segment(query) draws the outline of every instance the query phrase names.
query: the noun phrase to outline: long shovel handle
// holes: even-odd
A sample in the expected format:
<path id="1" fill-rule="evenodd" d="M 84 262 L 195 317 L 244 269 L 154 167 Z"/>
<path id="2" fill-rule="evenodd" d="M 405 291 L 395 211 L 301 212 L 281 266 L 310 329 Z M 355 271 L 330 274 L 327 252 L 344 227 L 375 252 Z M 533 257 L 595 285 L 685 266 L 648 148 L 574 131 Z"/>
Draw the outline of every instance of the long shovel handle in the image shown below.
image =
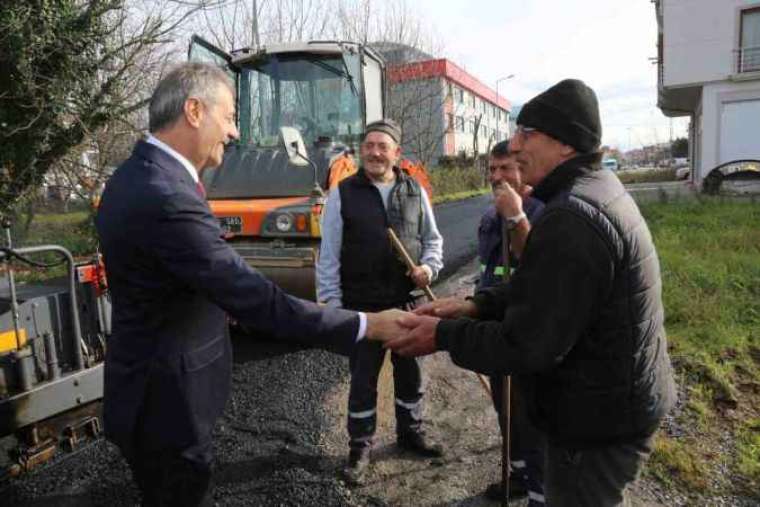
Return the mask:
<path id="1" fill-rule="evenodd" d="M 504 376 L 502 387 L 502 435 L 503 439 L 502 444 L 502 490 L 504 495 L 502 499 L 502 506 L 509 506 L 511 463 L 511 376 Z"/>
<path id="2" fill-rule="evenodd" d="M 410 271 L 416 267 L 417 267 L 415 263 L 406 250 L 403 244 L 395 233 L 392 228 L 388 227 L 387 231 L 390 241 L 394 248 L 402 257 L 407 267 Z M 490 398 L 491 394 L 491 389 L 489 383 L 481 374 L 475 373 L 481 385 Z M 435 301 L 437 298 L 427 284 L 423 289 L 423 290 L 430 301 Z"/>
<path id="3" fill-rule="evenodd" d="M 503 431 L 502 452 L 502 491 L 504 495 L 502 499 L 502 507 L 509 507 L 511 462 L 511 375 L 505 375 L 502 387 L 502 427 Z M 502 251 L 504 274 L 504 282 L 508 281 L 510 276 L 510 241 L 509 232 L 506 222 L 502 219 Z"/>

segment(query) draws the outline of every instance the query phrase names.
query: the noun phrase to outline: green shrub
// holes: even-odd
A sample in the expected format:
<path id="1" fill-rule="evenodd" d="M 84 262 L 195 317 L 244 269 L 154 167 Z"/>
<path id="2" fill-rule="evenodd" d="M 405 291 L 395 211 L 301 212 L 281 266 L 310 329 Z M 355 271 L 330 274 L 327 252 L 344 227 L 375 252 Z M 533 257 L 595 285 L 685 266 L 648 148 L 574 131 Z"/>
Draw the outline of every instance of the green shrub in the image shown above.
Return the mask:
<path id="1" fill-rule="evenodd" d="M 439 167 L 430 168 L 429 173 L 434 195 L 437 199 L 452 194 L 457 194 L 463 192 L 478 192 L 487 187 L 484 175 L 482 171 L 472 166 L 468 167 Z"/>
<path id="2" fill-rule="evenodd" d="M 676 181 L 676 168 L 667 168 L 663 169 L 640 170 L 632 171 L 619 171 L 617 174 L 622 183 L 626 184 L 671 181 Z"/>
<path id="3" fill-rule="evenodd" d="M 91 215 L 84 211 L 65 213 L 49 213 L 35 215 L 28 232 L 22 241 L 14 237 L 14 247 L 21 247 L 47 245 L 55 245 L 64 247 L 77 259 L 91 256 L 95 253 L 97 245 L 95 230 Z M 52 268 L 39 268 L 31 267 L 17 260 L 13 267 L 19 282 L 30 282 L 65 276 L 65 264 Z M 31 255 L 32 260 L 45 263 L 53 263 L 63 260 L 59 254 L 51 253 L 44 253 Z"/>
<path id="4" fill-rule="evenodd" d="M 97 244 L 93 222 L 90 214 L 85 212 L 37 215 L 35 218 L 25 242 L 24 246 L 51 244 L 62 246 L 70 251 L 75 256 L 85 256 L 94 253 Z"/>

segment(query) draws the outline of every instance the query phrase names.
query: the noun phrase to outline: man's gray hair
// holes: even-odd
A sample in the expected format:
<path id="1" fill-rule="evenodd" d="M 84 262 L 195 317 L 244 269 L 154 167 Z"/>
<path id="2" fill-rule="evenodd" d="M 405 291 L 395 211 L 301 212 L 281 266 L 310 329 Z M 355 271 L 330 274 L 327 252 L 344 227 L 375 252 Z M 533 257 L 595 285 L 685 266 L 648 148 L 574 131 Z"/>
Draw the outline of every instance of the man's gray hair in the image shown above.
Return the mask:
<path id="1" fill-rule="evenodd" d="M 230 78 L 217 66 L 202 63 L 188 62 L 177 66 L 161 79 L 151 98 L 149 106 L 149 132 L 157 132 L 171 125 L 184 114 L 184 105 L 186 100 L 191 97 L 195 97 L 207 103 L 212 103 L 215 99 L 219 85 L 227 86 L 234 95 L 234 90 Z"/>

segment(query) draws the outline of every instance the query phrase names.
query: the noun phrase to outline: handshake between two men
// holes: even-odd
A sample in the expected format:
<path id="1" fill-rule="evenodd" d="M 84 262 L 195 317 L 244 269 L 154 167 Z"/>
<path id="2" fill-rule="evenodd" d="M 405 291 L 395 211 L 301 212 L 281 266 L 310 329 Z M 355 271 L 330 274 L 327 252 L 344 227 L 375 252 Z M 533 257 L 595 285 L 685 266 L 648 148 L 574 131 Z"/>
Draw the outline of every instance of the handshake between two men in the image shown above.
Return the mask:
<path id="1" fill-rule="evenodd" d="M 367 326 L 366 339 L 382 342 L 384 347 L 392 350 L 402 356 L 413 357 L 427 355 L 436 352 L 436 330 L 438 323 L 441 319 L 451 319 L 465 317 L 475 318 L 477 313 L 476 306 L 471 301 L 452 298 L 444 298 L 423 305 L 410 312 L 394 309 L 376 313 L 367 313 Z"/>

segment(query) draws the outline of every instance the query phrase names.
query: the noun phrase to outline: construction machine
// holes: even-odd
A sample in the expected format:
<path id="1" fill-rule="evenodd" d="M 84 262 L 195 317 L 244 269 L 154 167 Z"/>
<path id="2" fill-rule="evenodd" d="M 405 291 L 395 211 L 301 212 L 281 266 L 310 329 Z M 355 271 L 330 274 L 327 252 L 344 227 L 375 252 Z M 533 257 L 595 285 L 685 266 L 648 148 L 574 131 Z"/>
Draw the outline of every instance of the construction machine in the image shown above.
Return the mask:
<path id="1" fill-rule="evenodd" d="M 312 300 L 316 298 L 315 269 L 321 236 L 320 218 L 325 199 L 324 189 L 333 188 L 339 180 L 355 172 L 358 165 L 352 154 L 356 151 L 367 123 L 383 118 L 385 111 L 385 67 L 383 58 L 369 47 L 357 43 L 338 41 L 315 41 L 270 45 L 227 53 L 195 35 L 189 47 L 189 59 L 219 65 L 228 72 L 236 87 L 237 119 L 241 138 L 227 147 L 222 166 L 204 171 L 203 180 L 211 210 L 219 220 L 229 242 L 250 265 L 258 269 L 289 293 Z M 312 167 L 298 164 L 287 156 L 280 131 L 283 126 L 299 132 Z M 403 164 L 408 168 L 417 169 L 407 161 Z"/>
<path id="2" fill-rule="evenodd" d="M 315 270 L 321 236 L 320 219 L 326 191 L 357 170 L 358 164 L 353 157 L 367 123 L 383 118 L 385 110 L 384 62 L 380 55 L 365 45 L 339 41 L 321 41 L 281 44 L 226 53 L 194 35 L 189 48 L 189 59 L 217 64 L 228 72 L 236 86 L 236 105 L 240 139 L 227 147 L 222 167 L 203 171 L 203 181 L 209 203 L 229 242 L 250 265 L 258 269 L 291 294 L 316 300 Z M 103 395 L 103 363 L 111 322 L 111 307 L 102 263 L 99 256 L 76 262 L 68 250 L 55 245 L 15 248 L 11 242 L 9 222 L 2 223 L 5 246 L 0 247 L 0 478 L 30 470 L 53 458 L 60 449 L 75 450 L 100 433 L 100 401 Z M 55 267 L 66 265 L 65 277 L 44 282 L 16 284 L 13 271 Z M 424 168 L 402 160 L 401 167 L 420 180 L 429 191 Z M 288 126 L 300 146 L 296 157 L 283 139 Z"/>
<path id="3" fill-rule="evenodd" d="M 106 335 L 110 333 L 111 310 L 102 263 L 98 256 L 83 262 L 76 262 L 69 251 L 60 246 L 52 245 L 14 248 L 11 242 L 10 223 L 3 221 L 5 245 L 0 248 L 0 263 L 3 273 L 0 290 L 0 477 L 17 475 L 41 465 L 56 455 L 59 450 L 74 450 L 100 434 L 100 401 L 103 391 L 103 365 Z M 17 284 L 14 276 L 17 269 L 27 271 L 33 268 L 54 268 L 65 264 L 66 276 L 39 283 Z"/>

